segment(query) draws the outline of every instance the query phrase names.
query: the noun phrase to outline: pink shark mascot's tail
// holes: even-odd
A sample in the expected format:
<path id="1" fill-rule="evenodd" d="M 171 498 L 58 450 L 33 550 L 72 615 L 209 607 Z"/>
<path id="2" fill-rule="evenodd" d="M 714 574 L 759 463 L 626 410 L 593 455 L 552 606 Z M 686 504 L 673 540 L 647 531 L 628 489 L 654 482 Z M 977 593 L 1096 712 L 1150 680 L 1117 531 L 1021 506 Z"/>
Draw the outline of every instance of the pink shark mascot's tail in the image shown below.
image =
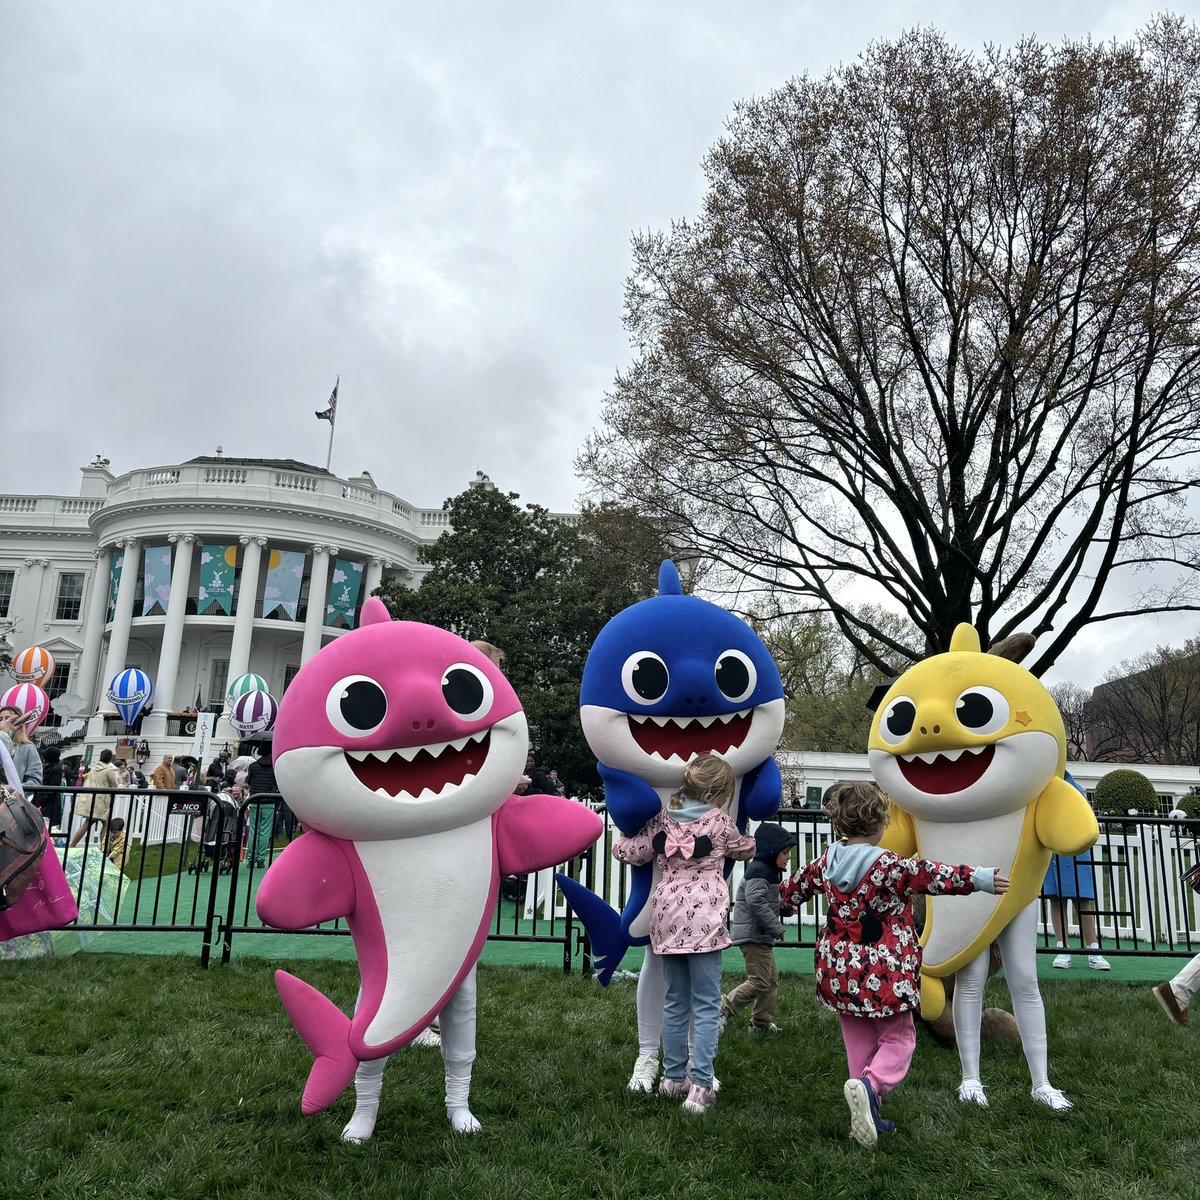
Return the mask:
<path id="1" fill-rule="evenodd" d="M 336 1101 L 353 1078 L 359 1061 L 349 1048 L 350 1019 L 322 993 L 293 975 L 281 970 L 275 976 L 278 992 L 288 1016 L 315 1058 L 302 1097 L 302 1113 L 308 1115 L 324 1110 Z"/>

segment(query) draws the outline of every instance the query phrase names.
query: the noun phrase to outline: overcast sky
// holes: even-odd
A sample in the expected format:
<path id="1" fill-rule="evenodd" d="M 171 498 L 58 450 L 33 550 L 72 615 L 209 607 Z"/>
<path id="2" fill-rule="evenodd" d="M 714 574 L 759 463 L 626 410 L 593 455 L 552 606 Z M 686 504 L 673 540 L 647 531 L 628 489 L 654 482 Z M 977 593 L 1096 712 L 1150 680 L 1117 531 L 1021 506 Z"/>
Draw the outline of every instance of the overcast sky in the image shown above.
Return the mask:
<path id="1" fill-rule="evenodd" d="M 631 232 L 696 214 L 704 188 L 700 162 L 737 100 L 853 58 L 870 40 L 931 23 L 965 46 L 1009 45 L 1023 35 L 1127 37 L 1161 6 L 1138 2 L 878 3 L 697 2 L 410 3 L 405 0 L 181 2 L 0 0 L 0 402 L 5 428 L 1 492 L 75 493 L 79 467 L 99 451 L 118 473 L 213 452 L 325 462 L 329 426 L 313 418 L 342 374 L 332 469 L 343 477 L 369 468 L 379 486 L 421 506 L 435 506 L 483 469 L 501 486 L 557 510 L 573 509 L 581 492 L 572 463 L 615 371 L 629 360 L 620 314 Z M 1179 622 L 1103 631 L 1080 645 L 1080 669 L 1056 672 L 1089 684 L 1107 662 L 1184 634 Z"/>

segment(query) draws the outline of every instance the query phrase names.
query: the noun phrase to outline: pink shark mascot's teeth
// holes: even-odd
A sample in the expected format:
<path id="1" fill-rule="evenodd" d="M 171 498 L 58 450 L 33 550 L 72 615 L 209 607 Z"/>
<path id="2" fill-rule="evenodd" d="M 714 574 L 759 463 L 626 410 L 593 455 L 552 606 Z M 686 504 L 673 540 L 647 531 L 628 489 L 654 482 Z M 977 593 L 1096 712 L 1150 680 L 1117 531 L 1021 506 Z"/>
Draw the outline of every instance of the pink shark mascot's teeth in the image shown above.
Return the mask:
<path id="1" fill-rule="evenodd" d="M 354 1016 L 348 1018 L 320 992 L 284 971 L 276 975 L 280 999 L 298 1031 L 316 1058 L 302 1100 L 304 1113 L 318 1112 L 336 1101 L 361 1064 L 382 1058 L 408 1044 L 442 1012 L 443 1037 L 454 1038 L 457 1058 L 446 1054 L 448 1107 L 456 1128 L 478 1127 L 464 1105 L 474 1047 L 473 971 L 492 920 L 501 875 L 533 872 L 567 861 L 593 844 L 603 831 L 600 818 L 583 805 L 551 795 L 513 796 L 529 747 L 522 705 L 500 670 L 468 642 L 433 626 L 391 620 L 383 603 L 374 597 L 363 605 L 361 625 L 318 652 L 296 675 L 281 704 L 274 735 L 274 765 L 281 792 L 305 829 L 270 866 L 257 895 L 259 918 L 277 928 L 298 929 L 345 917 L 354 940 L 363 984 Z M 468 1002 L 452 1003 L 469 976 Z M 450 1094 L 452 1065 L 456 1068 L 454 1105 Z"/>

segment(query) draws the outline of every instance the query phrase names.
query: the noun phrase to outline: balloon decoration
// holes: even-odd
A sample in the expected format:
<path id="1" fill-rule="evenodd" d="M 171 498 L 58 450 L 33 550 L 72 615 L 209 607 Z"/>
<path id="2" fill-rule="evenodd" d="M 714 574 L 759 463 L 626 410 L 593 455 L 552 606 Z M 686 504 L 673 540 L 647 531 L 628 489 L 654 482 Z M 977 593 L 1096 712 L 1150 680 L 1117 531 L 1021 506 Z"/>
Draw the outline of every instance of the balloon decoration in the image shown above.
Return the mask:
<path id="1" fill-rule="evenodd" d="M 244 737 L 271 729 L 278 711 L 278 703 L 266 690 L 244 693 L 233 702 L 229 720 L 240 735 Z"/>
<path id="2" fill-rule="evenodd" d="M 50 709 L 50 699 L 40 686 L 32 683 L 22 683 L 8 689 L 0 697 L 0 707 L 14 707 L 26 714 L 31 713 L 35 714 L 24 726 L 26 732 L 31 733 L 41 724 Z"/>
<path id="3" fill-rule="evenodd" d="M 248 673 L 237 677 L 231 682 L 227 691 L 227 706 L 232 707 L 239 697 L 256 692 L 268 693 L 269 689 L 266 681 L 259 675 Z"/>
<path id="4" fill-rule="evenodd" d="M 110 682 L 106 693 L 107 697 L 115 706 L 126 726 L 133 725 L 152 696 L 153 684 L 149 676 L 141 670 L 130 668 L 115 676 Z"/>
<path id="5" fill-rule="evenodd" d="M 42 688 L 53 675 L 56 667 L 55 661 L 51 653 L 43 647 L 35 645 L 23 649 L 13 657 L 10 670 L 15 679 L 20 683 L 32 683 Z"/>

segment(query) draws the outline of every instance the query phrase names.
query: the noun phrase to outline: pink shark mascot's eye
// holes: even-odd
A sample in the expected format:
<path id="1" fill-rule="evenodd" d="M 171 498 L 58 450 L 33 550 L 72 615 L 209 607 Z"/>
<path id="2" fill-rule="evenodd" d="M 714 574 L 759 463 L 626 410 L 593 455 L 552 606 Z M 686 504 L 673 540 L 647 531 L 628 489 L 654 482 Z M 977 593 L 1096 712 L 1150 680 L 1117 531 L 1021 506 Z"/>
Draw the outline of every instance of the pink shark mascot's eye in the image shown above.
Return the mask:
<path id="1" fill-rule="evenodd" d="M 463 639 L 433 626 L 391 620 L 383 603 L 374 597 L 363 605 L 361 626 L 322 649 L 296 675 L 281 704 L 273 741 L 275 773 L 283 796 L 306 830 L 270 866 L 257 895 L 257 912 L 268 925 L 295 930 L 344 916 L 353 936 L 362 978 L 361 999 L 351 1019 L 319 992 L 286 972 L 276 972 L 279 993 L 292 1021 L 316 1057 L 301 1103 L 304 1113 L 318 1112 L 335 1102 L 360 1066 L 408 1045 L 440 1014 L 456 1045 L 455 1063 L 447 1056 L 447 1105 L 456 1128 L 478 1129 L 466 1108 L 466 1087 L 474 1054 L 474 969 L 493 916 L 501 876 L 545 869 L 570 859 L 594 843 L 602 831 L 601 819 L 584 806 L 555 796 L 512 796 L 525 761 L 529 737 L 521 704 L 499 668 Z"/>

